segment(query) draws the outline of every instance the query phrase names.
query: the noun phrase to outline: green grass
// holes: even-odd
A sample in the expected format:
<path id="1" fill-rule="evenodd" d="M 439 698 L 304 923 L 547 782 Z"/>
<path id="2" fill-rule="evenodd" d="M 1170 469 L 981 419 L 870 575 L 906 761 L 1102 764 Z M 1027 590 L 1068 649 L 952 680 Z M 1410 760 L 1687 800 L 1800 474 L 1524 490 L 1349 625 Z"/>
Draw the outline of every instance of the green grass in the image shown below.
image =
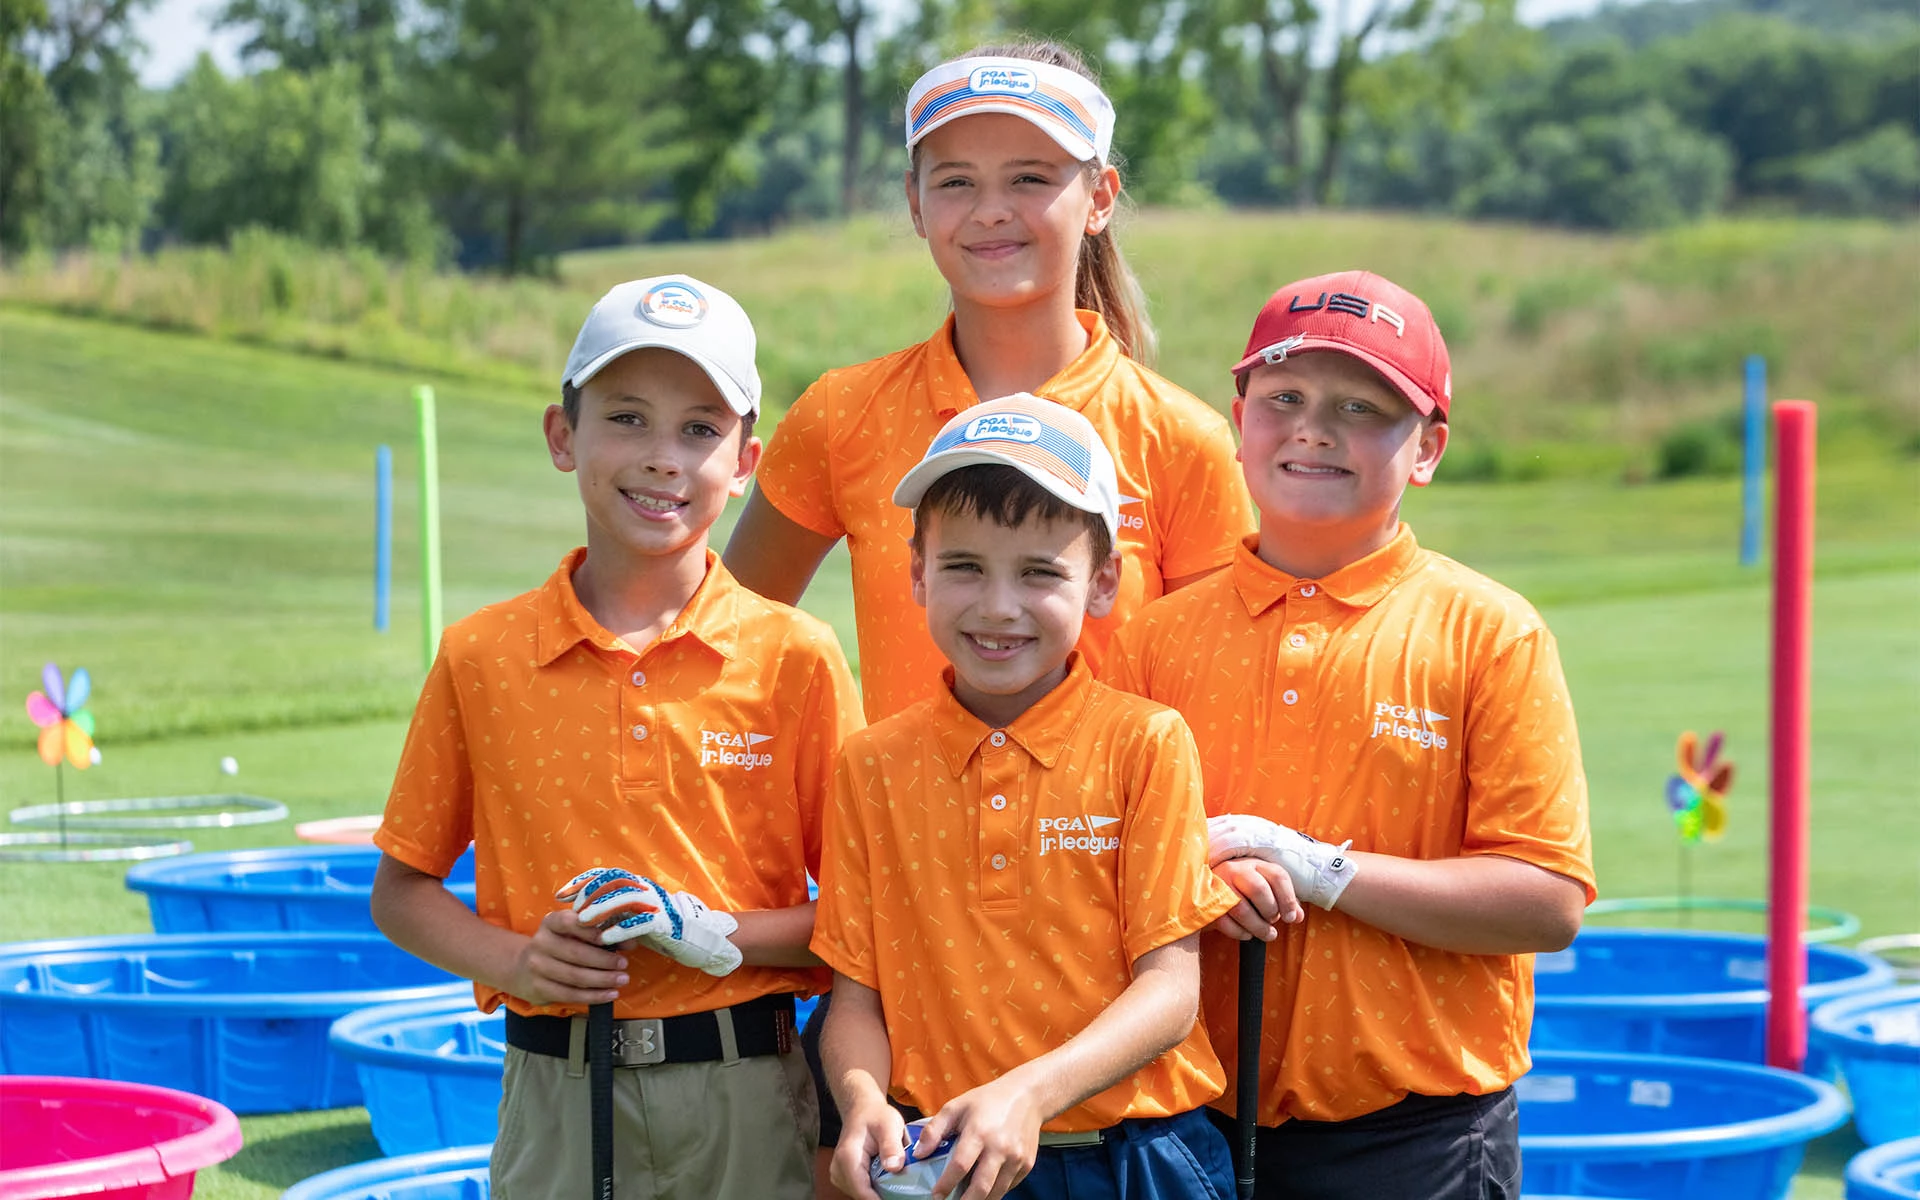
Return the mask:
<path id="1" fill-rule="evenodd" d="M 1920 317 L 1911 280 L 1920 276 L 1920 225 L 1816 220 L 1723 220 L 1649 234 L 1607 236 L 1422 217 L 1351 213 L 1147 211 L 1127 216 L 1122 241 L 1150 297 L 1166 375 L 1215 404 L 1228 399 L 1226 366 L 1239 358 L 1254 313 L 1274 288 L 1302 276 L 1364 265 L 1408 285 L 1433 307 L 1453 351 L 1457 427 L 1510 473 L 1601 476 L 1649 473 L 1659 438 L 1674 426 L 1718 417 L 1738 406 L 1740 360 L 1755 352 L 1770 357 L 1774 394 L 1815 397 L 1878 440 L 1912 440 L 1920 426 Z M 885 213 L 842 225 L 796 228 L 767 239 L 622 248 L 569 255 L 551 282 L 438 275 L 249 234 L 229 252 L 177 247 L 132 260 L 87 255 L 19 262 L 0 272 L 0 304 L 58 310 L 545 392 L 553 385 L 585 308 L 614 281 L 684 270 L 733 291 L 756 320 L 769 408 L 777 414 L 822 371 L 922 340 L 946 314 L 947 291 L 902 213 Z"/>
<path id="2" fill-rule="evenodd" d="M 0 798 L 8 806 L 51 799 L 52 776 L 30 751 L 32 729 L 18 706 L 48 658 L 92 669 L 103 764 L 67 779 L 75 798 L 242 789 L 287 801 L 298 820 L 376 811 L 385 796 L 420 673 L 413 512 L 411 374 L 109 324 L 0 311 L 0 703 Z M 1451 483 L 1411 497 L 1407 513 L 1425 540 L 1533 596 L 1558 634 L 1580 715 L 1602 891 L 1613 896 L 1671 892 L 1677 855 L 1660 796 L 1678 730 L 1723 728 L 1740 772 L 1727 839 L 1696 850 L 1695 888 L 1704 895 L 1759 896 L 1765 889 L 1767 577 L 1736 565 L 1738 495 L 1730 479 L 1641 485 L 1578 478 L 1503 485 Z M 1920 464 L 1823 411 L 1815 663 L 1815 901 L 1859 913 L 1867 935 L 1920 927 L 1920 741 L 1910 734 L 1920 683 Z M 537 584 L 580 533 L 571 480 L 551 470 L 538 439 L 544 388 L 433 376 L 440 393 L 448 618 Z M 145 911 L 113 865 L 8 864 L 0 880 L 0 939 L 145 930 Z M 347 1111 L 246 1119 L 247 1150 L 203 1179 L 202 1197 L 261 1200 L 314 1171 L 372 1155 L 364 1112 Z M 383 441 L 397 452 L 396 598 L 393 633 L 370 630 L 372 448 Z M 1795 1195 L 1836 1198 L 1851 1133 L 1818 1143 Z M 843 562 L 833 561 L 807 599 L 854 646 Z M 288 825 L 195 833 L 203 851 L 290 841 Z M 237 780 L 217 774 L 223 754 L 240 760 Z"/>

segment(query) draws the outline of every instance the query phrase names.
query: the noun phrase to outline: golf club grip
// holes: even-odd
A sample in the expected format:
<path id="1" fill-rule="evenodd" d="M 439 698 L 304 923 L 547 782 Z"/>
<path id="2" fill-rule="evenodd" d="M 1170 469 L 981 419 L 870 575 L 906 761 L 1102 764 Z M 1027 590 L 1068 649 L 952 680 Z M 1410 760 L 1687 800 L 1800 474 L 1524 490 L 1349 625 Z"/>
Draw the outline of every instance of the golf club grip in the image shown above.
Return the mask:
<path id="1" fill-rule="evenodd" d="M 1238 966 L 1236 1105 L 1236 1183 L 1239 1200 L 1251 1200 L 1254 1194 L 1256 1129 L 1259 1091 L 1259 1071 L 1264 992 L 1264 967 L 1267 943 L 1255 938 L 1240 942 Z"/>
<path id="2" fill-rule="evenodd" d="M 613 1008 L 611 1002 L 590 1005 L 587 1016 L 587 1050 L 589 1074 L 591 1157 L 593 1180 L 592 1200 L 613 1200 L 613 1075 L 612 1052 Z"/>

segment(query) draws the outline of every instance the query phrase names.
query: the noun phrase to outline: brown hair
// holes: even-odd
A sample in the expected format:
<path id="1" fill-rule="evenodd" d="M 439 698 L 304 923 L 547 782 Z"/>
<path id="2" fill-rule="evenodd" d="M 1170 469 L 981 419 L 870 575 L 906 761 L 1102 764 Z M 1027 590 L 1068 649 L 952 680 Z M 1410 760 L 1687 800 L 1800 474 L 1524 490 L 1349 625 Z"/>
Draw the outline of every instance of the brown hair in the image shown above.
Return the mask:
<path id="1" fill-rule="evenodd" d="M 1069 505 L 1018 468 L 994 462 L 956 468 L 928 485 L 913 513 L 914 527 L 910 542 L 915 551 L 924 552 L 924 529 L 928 518 L 937 513 L 982 517 L 1005 529 L 1016 529 L 1030 519 L 1041 521 L 1084 521 L 1091 538 L 1091 564 L 1096 573 L 1114 554 L 1113 536 L 1102 516 Z"/>
<path id="2" fill-rule="evenodd" d="M 1097 234 L 1083 236 L 1076 266 L 1075 306 L 1099 313 L 1124 354 L 1150 367 L 1157 353 L 1157 338 L 1148 319 L 1145 295 L 1118 246 L 1112 221 Z M 950 61 L 974 57 L 1007 57 L 1036 61 L 1075 72 L 1099 86 L 1099 77 L 1076 50 L 1060 42 L 1034 38 L 1022 38 L 978 46 Z M 1117 160 L 1109 164 L 1091 162 L 1085 165 L 1090 179 L 1105 165 L 1119 166 Z M 911 170 L 917 176 L 920 163 L 919 146 L 911 151 Z"/>

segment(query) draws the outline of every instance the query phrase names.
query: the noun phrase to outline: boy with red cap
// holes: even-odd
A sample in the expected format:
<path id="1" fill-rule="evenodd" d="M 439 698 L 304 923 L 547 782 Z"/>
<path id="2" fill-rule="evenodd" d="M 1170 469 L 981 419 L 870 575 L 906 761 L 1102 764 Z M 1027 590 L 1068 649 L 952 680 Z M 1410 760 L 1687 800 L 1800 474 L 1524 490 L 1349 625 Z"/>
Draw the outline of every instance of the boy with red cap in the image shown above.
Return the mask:
<path id="1" fill-rule="evenodd" d="M 1398 514 L 1405 487 L 1430 483 L 1448 441 L 1451 382 L 1447 349 L 1427 305 L 1397 285 L 1367 272 L 1341 272 L 1280 288 L 1262 309 L 1235 374 L 1243 470 L 1262 522 L 1229 569 L 1150 605 L 1115 638 L 1107 680 L 1182 711 L 1200 744 L 1214 866 L 1243 899 L 1203 943 L 1203 1017 L 1224 1064 L 1236 1063 L 1234 938 L 1268 939 L 1256 1161 L 1261 1198 L 1513 1197 L 1521 1182 L 1513 1081 L 1528 1069 L 1533 953 L 1565 947 L 1594 895 L 1585 787 L 1572 709 L 1551 633 L 1524 598 L 1418 543 Z"/>

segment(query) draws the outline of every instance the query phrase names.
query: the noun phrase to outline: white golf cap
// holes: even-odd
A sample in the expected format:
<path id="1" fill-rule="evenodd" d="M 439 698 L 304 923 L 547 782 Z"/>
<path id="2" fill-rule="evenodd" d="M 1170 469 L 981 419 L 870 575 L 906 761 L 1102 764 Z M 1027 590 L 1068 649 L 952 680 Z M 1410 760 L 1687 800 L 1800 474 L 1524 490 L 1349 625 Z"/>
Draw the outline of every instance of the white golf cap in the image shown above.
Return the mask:
<path id="1" fill-rule="evenodd" d="M 1019 116 L 1035 124 L 1078 161 L 1106 163 L 1110 152 L 1115 116 L 1110 100 L 1093 81 L 1069 69 L 1027 59 L 1004 57 L 973 57 L 942 64 L 924 73 L 909 91 L 906 107 L 906 146 L 910 150 L 931 132 L 960 117 L 989 111 Z"/>
<path id="2" fill-rule="evenodd" d="M 676 274 L 629 281 L 616 285 L 595 304 L 582 325 L 567 362 L 562 382 L 579 388 L 618 356 L 638 348 L 655 347 L 676 351 L 701 366 L 736 414 L 758 416 L 762 386 L 755 366 L 756 336 L 750 320 L 740 305 L 724 291 L 685 275 Z"/>
<path id="3" fill-rule="evenodd" d="M 1026 393 L 1017 393 L 968 408 L 951 419 L 934 438 L 923 460 L 903 477 L 893 493 L 894 504 L 914 509 L 932 484 L 949 472 L 967 466 L 995 464 L 1013 466 L 1069 506 L 1101 516 L 1111 536 L 1117 536 L 1120 504 L 1116 469 L 1110 453 L 1088 420 L 1072 408 Z"/>

